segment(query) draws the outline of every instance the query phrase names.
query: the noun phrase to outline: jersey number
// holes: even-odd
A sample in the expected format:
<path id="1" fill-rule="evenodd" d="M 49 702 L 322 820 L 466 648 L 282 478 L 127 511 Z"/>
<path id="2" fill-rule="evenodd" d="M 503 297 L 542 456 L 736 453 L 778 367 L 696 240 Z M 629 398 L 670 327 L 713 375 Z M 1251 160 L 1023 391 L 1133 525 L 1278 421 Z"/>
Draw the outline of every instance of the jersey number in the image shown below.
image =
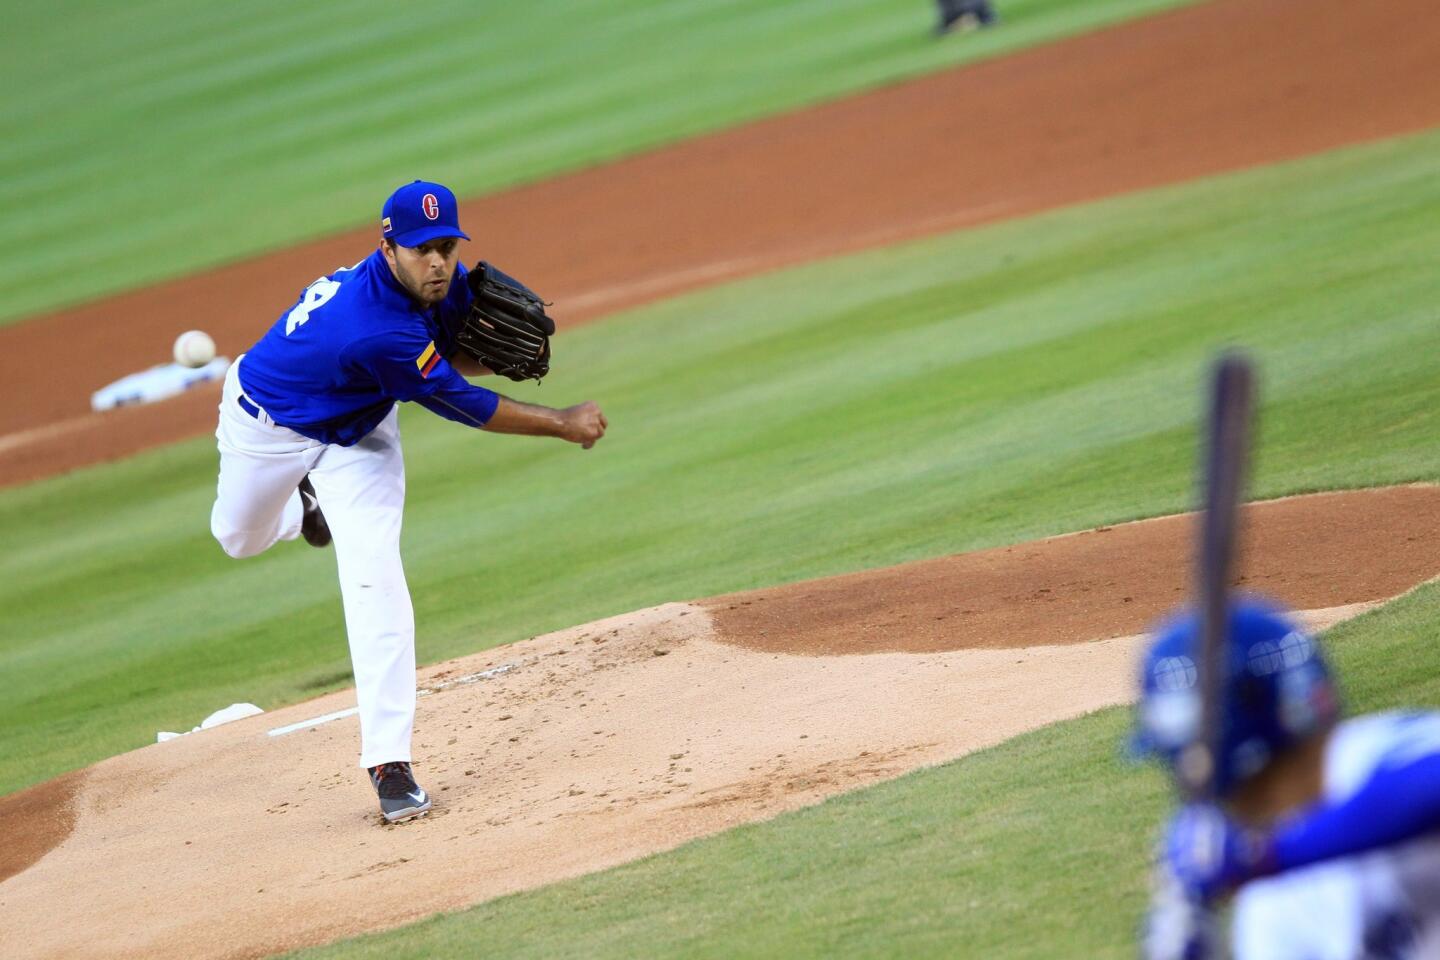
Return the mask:
<path id="1" fill-rule="evenodd" d="M 339 281 L 322 277 L 314 282 L 305 290 L 300 301 L 287 315 L 286 336 L 308 321 L 310 313 L 322 306 L 337 292 L 341 285 Z"/>

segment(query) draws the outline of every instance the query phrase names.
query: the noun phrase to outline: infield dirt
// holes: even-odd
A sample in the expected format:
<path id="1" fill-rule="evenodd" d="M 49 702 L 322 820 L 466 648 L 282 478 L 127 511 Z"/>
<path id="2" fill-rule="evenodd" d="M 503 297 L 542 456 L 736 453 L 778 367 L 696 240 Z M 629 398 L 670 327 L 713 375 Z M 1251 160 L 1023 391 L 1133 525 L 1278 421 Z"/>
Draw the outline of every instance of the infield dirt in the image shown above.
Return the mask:
<path id="1" fill-rule="evenodd" d="M 715 282 L 832 255 L 1417 130 L 1440 124 L 1440 31 L 1431 0 L 1376 0 L 1360 10 L 1348 0 L 1214 0 L 1021 54 L 927 77 L 464 204 L 461 213 L 477 240 L 465 255 L 499 262 L 553 299 L 562 326 Z M 89 414 L 90 392 L 121 376 L 168 359 L 174 336 L 197 326 L 212 332 L 223 355 L 242 353 L 314 277 L 358 260 L 378 240 L 374 229 L 364 229 L 0 329 L 0 487 L 213 431 L 216 390 L 202 390 L 156 405 Z"/>

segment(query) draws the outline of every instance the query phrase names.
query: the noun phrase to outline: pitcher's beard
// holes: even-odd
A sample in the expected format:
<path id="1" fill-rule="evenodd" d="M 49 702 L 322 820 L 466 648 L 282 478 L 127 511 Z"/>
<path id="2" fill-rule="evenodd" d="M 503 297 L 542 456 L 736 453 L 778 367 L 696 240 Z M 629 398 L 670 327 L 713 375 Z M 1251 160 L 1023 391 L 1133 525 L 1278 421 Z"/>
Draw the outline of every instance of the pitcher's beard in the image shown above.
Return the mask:
<path id="1" fill-rule="evenodd" d="M 432 286 L 410 274 L 402 265 L 396 262 L 396 272 L 402 284 L 414 299 L 427 306 L 432 306 L 444 299 L 449 287 L 449 282 L 441 282 Z"/>

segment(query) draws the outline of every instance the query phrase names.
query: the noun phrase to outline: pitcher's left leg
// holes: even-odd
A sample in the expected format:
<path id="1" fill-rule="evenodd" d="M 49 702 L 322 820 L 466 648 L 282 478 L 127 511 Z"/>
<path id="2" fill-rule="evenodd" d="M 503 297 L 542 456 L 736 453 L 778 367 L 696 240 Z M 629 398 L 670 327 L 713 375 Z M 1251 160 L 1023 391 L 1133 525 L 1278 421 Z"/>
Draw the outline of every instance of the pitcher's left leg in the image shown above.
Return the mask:
<path id="1" fill-rule="evenodd" d="M 401 562 L 400 548 L 405 482 L 396 411 L 392 412 L 370 435 L 352 447 L 329 446 L 309 474 L 333 536 L 361 723 L 361 767 L 410 760 L 415 701 L 414 614 Z"/>

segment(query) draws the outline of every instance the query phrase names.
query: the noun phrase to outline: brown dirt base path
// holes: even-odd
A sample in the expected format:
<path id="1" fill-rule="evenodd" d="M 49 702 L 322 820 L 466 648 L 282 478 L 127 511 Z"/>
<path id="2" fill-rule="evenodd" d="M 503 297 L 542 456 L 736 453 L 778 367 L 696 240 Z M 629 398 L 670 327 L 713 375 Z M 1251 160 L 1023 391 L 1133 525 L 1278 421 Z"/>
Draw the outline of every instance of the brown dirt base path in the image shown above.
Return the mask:
<path id="1" fill-rule="evenodd" d="M 1215 0 L 1019 54 L 927 77 L 465 204 L 463 218 L 477 240 L 465 257 L 486 256 L 523 277 L 554 300 L 563 325 L 714 282 L 831 255 L 1431 127 L 1440 120 L 1440 21 L 1430 0 Z M 213 430 L 216 390 L 202 390 L 164 403 L 105 416 L 88 413 L 89 393 L 118 377 L 167 359 L 176 333 L 197 326 L 212 331 L 223 353 L 233 356 L 247 348 L 313 277 L 360 258 L 377 237 L 365 229 L 0 329 L 0 486 L 18 483 Z M 565 370 L 562 340 L 555 375 L 562 393 Z"/>
<path id="2" fill-rule="evenodd" d="M 368 782 L 352 764 L 359 738 L 354 717 L 271 737 L 267 731 L 352 706 L 353 692 L 337 694 L 106 760 L 87 771 L 0 801 L 0 823 L 46 826 L 39 812 L 72 811 L 73 829 L 52 815 L 46 851 L 3 849 L 0 918 L 8 958 L 252 958 L 381 928 L 605 868 L 989 746 L 1029 729 L 1130 699 L 1139 638 L 1127 635 L 1155 618 L 1184 591 L 1191 519 L 1171 517 L 1013 547 L 688 604 L 671 604 L 559 632 L 424 670 L 417 722 L 417 771 L 437 801 L 430 817 L 403 826 L 382 826 Z M 1243 579 L 1303 608 L 1312 629 L 1349 617 L 1440 573 L 1440 487 L 1418 486 L 1297 498 L 1251 506 Z"/>

